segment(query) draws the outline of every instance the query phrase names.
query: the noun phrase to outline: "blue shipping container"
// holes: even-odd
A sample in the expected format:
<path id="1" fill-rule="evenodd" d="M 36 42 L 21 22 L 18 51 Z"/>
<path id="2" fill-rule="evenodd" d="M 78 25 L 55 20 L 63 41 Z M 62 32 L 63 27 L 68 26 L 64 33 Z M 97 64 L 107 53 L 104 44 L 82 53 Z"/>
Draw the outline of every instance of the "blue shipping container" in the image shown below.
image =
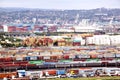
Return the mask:
<path id="1" fill-rule="evenodd" d="M 28 55 L 26 58 L 25 56 L 25 60 L 30 61 L 30 57 Z"/>
<path id="2" fill-rule="evenodd" d="M 65 74 L 65 70 L 57 70 L 57 75 L 64 75 Z"/>

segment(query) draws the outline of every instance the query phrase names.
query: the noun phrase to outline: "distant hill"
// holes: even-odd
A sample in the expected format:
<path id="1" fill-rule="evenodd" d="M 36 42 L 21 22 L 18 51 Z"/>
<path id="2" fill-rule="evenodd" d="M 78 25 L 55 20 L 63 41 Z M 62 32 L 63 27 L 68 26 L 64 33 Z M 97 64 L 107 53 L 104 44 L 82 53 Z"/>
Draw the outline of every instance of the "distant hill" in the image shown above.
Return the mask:
<path id="1" fill-rule="evenodd" d="M 34 21 L 39 24 L 43 24 L 48 23 L 52 24 L 54 23 L 63 24 L 67 22 L 69 24 L 73 24 L 77 23 L 75 22 L 76 20 L 78 24 L 82 19 L 88 19 L 92 22 L 109 22 L 113 17 L 114 19 L 114 21 L 120 22 L 120 17 L 119 19 L 120 13 L 120 9 L 114 8 L 116 9 L 101 8 L 85 10 L 86 9 L 78 10 L 66 10 L 50 9 L 41 9 L 35 8 L 37 9 L 29 8 L 7 8 L 1 7 L 0 10 L 0 24 L 9 23 L 19 22 L 24 23 L 33 23 Z"/>
<path id="2" fill-rule="evenodd" d="M 21 11 L 30 10 L 26 8 L 13 8 L 3 7 L 5 8 L 1 7 L 0 8 L 0 12 L 10 12 L 17 11 Z"/>

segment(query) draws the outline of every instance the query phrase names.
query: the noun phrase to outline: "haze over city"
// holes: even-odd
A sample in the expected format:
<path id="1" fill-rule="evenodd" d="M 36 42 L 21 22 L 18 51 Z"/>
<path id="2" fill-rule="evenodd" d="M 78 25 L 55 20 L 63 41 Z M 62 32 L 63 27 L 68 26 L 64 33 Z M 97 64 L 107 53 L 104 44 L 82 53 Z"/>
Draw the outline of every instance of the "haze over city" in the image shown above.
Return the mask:
<path id="1" fill-rule="evenodd" d="M 92 9 L 104 7 L 107 8 L 120 8 L 119 2 L 120 2 L 119 0 L 0 0 L 0 7 L 13 7 L 28 8 L 33 8 L 48 9 Z"/>

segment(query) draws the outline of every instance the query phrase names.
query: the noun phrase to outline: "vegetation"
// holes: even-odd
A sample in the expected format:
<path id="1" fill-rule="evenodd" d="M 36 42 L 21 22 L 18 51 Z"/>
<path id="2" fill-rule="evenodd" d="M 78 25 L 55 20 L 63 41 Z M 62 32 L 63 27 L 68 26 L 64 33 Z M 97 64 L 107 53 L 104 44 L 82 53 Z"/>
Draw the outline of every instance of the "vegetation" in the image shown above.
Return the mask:
<path id="1" fill-rule="evenodd" d="M 62 78 L 50 79 L 46 79 L 49 80 L 120 80 L 120 76 L 112 76 L 110 77 L 94 77 L 82 78 Z"/>
<path id="2" fill-rule="evenodd" d="M 22 46 L 22 40 L 20 39 L 15 38 L 11 37 L 3 36 L 5 35 L 0 35 L 0 45 L 3 47 L 18 47 Z"/>

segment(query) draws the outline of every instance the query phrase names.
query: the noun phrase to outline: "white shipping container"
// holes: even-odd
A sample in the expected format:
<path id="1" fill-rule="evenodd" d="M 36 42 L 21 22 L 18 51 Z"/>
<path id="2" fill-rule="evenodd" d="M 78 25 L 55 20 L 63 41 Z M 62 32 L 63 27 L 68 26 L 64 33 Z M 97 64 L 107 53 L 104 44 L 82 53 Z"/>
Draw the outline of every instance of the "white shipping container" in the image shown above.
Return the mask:
<path id="1" fill-rule="evenodd" d="M 120 43 L 120 36 L 110 36 L 111 45 L 119 45 Z"/>
<path id="2" fill-rule="evenodd" d="M 105 58 L 110 57 L 115 57 L 115 54 L 110 53 L 106 53 L 105 55 L 104 53 L 104 57 L 107 57 Z"/>
<path id="3" fill-rule="evenodd" d="M 23 58 L 21 57 L 16 57 L 16 60 L 23 60 Z"/>
<path id="4" fill-rule="evenodd" d="M 99 39 L 101 38 L 97 37 L 93 39 L 95 40 L 94 41 L 95 45 L 100 45 L 100 41 L 99 43 L 100 40 Z"/>
<path id="5" fill-rule="evenodd" d="M 75 55 L 70 55 L 69 57 L 70 59 L 74 59 L 75 57 Z"/>
<path id="6" fill-rule="evenodd" d="M 97 58 L 103 58 L 103 54 L 99 54 L 98 53 Z"/>
<path id="7" fill-rule="evenodd" d="M 32 56 L 31 55 L 30 60 L 37 60 L 37 56 Z"/>
<path id="8" fill-rule="evenodd" d="M 82 54 L 84 55 L 80 55 L 77 57 L 82 58 L 90 58 L 90 55 L 86 54 Z"/>
<path id="9" fill-rule="evenodd" d="M 120 54 L 118 53 L 116 53 L 116 57 L 119 58 L 120 56 Z"/>
<path id="10" fill-rule="evenodd" d="M 43 59 L 50 59 L 50 56 L 44 56 Z"/>
<path id="11" fill-rule="evenodd" d="M 26 76 L 39 76 L 44 73 L 41 71 L 26 71 Z"/>
<path id="12" fill-rule="evenodd" d="M 86 40 L 86 44 L 94 44 L 94 38 L 92 37 L 87 37 Z"/>
<path id="13" fill-rule="evenodd" d="M 110 45 L 110 41 L 109 36 L 105 36 L 107 35 L 103 36 L 105 35 L 99 36 L 101 35 L 97 36 L 94 36 L 95 44 L 98 45 Z"/>
<path id="14" fill-rule="evenodd" d="M 85 45 L 85 40 L 81 40 L 81 45 Z"/>

